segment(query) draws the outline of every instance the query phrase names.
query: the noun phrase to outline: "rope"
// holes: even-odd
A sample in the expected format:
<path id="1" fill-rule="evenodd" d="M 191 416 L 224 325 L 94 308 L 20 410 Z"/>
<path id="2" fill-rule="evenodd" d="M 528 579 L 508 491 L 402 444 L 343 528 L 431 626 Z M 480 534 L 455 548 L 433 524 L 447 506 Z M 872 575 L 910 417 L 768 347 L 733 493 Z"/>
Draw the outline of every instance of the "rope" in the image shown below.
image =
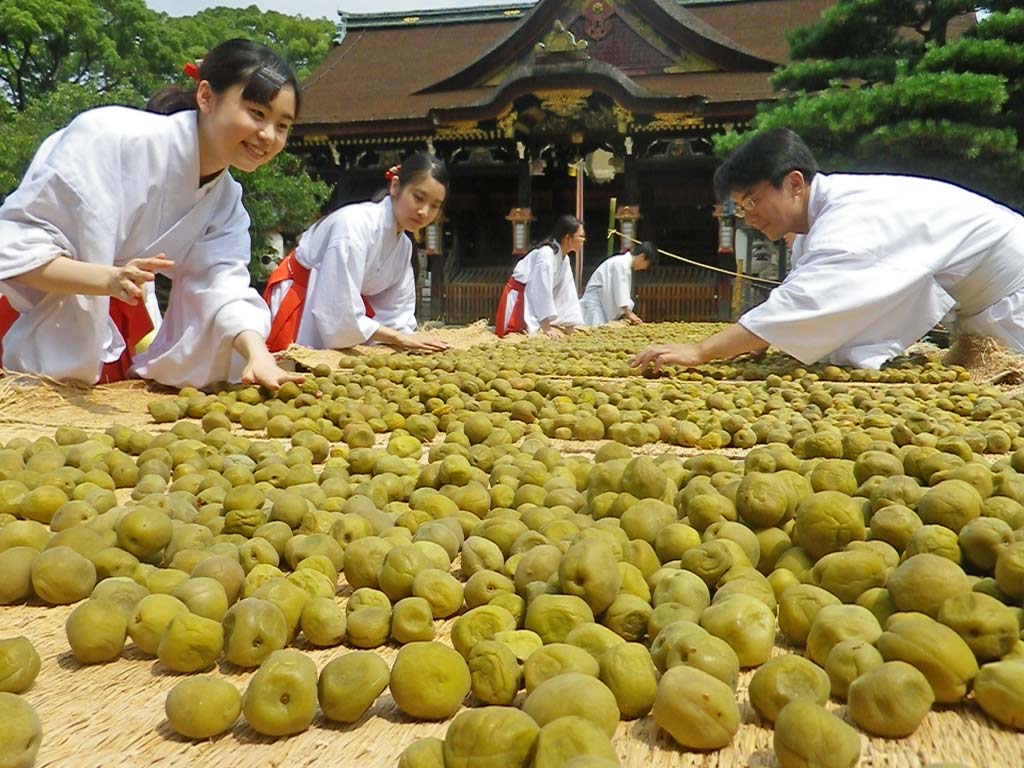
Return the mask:
<path id="1" fill-rule="evenodd" d="M 748 280 L 754 282 L 770 285 L 781 285 L 780 281 L 770 279 L 751 276 L 704 264 L 666 251 L 661 249 L 657 249 L 658 253 L 685 263 L 690 265 L 717 272 L 742 280 Z M 627 235 L 616 229 L 608 229 L 608 235 L 609 239 L 613 235 L 618 235 L 624 239 L 636 244 L 641 244 L 641 241 Z"/>

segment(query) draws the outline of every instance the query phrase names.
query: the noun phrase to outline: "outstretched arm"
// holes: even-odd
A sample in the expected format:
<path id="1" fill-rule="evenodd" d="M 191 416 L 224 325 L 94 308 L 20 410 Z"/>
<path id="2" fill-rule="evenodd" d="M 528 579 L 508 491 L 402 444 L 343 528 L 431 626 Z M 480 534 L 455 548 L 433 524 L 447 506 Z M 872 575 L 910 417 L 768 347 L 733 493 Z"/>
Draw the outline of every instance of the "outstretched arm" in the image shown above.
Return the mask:
<path id="1" fill-rule="evenodd" d="M 112 296 L 133 306 L 143 298 L 143 285 L 155 279 L 155 271 L 169 272 L 174 265 L 163 253 L 155 257 L 134 259 L 119 267 L 79 261 L 65 256 L 59 256 L 41 266 L 9 279 L 18 284 L 44 293 Z"/>
<path id="2" fill-rule="evenodd" d="M 768 342 L 755 335 L 739 324 L 734 324 L 710 336 L 695 344 L 662 345 L 651 347 L 637 355 L 631 362 L 631 366 L 643 368 L 649 365 L 657 372 L 664 365 L 676 365 L 692 367 L 714 360 L 731 358 L 744 353 L 763 350 L 769 346 Z"/>

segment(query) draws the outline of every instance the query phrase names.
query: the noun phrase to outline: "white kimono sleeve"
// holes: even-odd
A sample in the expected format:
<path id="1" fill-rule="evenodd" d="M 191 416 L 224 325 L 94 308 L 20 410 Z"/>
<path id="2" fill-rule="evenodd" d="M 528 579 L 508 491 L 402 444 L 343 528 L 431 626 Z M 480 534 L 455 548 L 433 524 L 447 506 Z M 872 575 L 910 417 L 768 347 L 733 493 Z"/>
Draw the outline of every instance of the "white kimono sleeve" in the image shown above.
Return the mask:
<path id="1" fill-rule="evenodd" d="M 583 314 L 584 324 L 593 327 L 604 325 L 610 321 L 606 315 L 602 306 L 599 302 L 588 299 L 585 297 L 580 300 L 581 313 Z"/>
<path id="2" fill-rule="evenodd" d="M 569 325 L 576 326 L 584 324 L 578 296 L 571 268 L 567 257 L 563 257 L 559 270 L 553 296 L 553 300 L 557 317 L 555 321 L 556 325 Z"/>
<path id="3" fill-rule="evenodd" d="M 207 235 L 197 242 L 184 257 L 176 259 L 172 288 L 167 311 L 160 329 L 147 351 L 137 357 L 134 368 L 139 375 L 166 385 L 204 387 L 223 381 L 237 381 L 246 362 L 233 348 L 234 339 L 243 331 L 253 330 L 265 339 L 270 330 L 270 312 L 259 295 L 250 285 L 248 219 L 239 199 L 228 221 L 219 226 L 212 222 Z"/>
<path id="4" fill-rule="evenodd" d="M 535 319 L 538 325 L 546 320 L 557 320 L 559 315 L 554 295 L 555 291 L 555 265 L 552 257 L 548 255 L 548 251 L 544 251 L 534 256 L 533 268 L 527 278 L 524 294 L 525 306 L 524 310 L 526 315 Z"/>
<path id="5" fill-rule="evenodd" d="M 931 274 L 868 254 L 829 251 L 802 256 L 797 269 L 789 274 L 783 284 L 773 290 L 766 301 L 743 315 L 738 322 L 747 330 L 807 364 L 827 358 L 834 363 L 877 368 L 886 360 L 901 353 L 934 326 L 956 303 L 940 286 Z"/>
<path id="6" fill-rule="evenodd" d="M 365 267 L 366 245 L 361 241 L 344 236 L 331 243 L 323 255 L 306 299 L 310 307 L 310 315 L 314 321 L 325 349 L 341 349 L 350 348 L 364 343 L 372 337 L 382 323 L 377 320 L 367 317 L 361 291 Z"/>
<path id="7" fill-rule="evenodd" d="M 6 198 L 0 210 L 0 290 L 20 315 L 4 338 L 4 365 L 15 370 L 42 373 L 55 378 L 95 383 L 112 333 L 108 314 L 110 297 L 49 294 L 21 286 L 9 280 L 46 264 L 60 256 L 102 265 L 113 265 L 123 213 L 119 190 L 120 167 L 109 162 L 109 156 L 119 157 L 118 148 L 104 143 L 104 133 L 93 125 L 97 121 L 87 114 L 74 122 L 57 140 L 52 138 L 45 143 L 20 186 Z"/>
<path id="8" fill-rule="evenodd" d="M 374 320 L 383 326 L 405 333 L 415 333 L 418 324 L 415 316 L 416 302 L 414 273 L 410 265 L 401 274 L 398 281 L 376 294 L 367 297 L 375 313 Z"/>
<path id="9" fill-rule="evenodd" d="M 604 286 L 605 300 L 605 309 L 611 317 L 618 318 L 623 314 L 624 309 L 632 311 L 634 304 L 630 295 L 632 268 L 630 263 L 616 261 L 609 266 L 608 283 Z"/>

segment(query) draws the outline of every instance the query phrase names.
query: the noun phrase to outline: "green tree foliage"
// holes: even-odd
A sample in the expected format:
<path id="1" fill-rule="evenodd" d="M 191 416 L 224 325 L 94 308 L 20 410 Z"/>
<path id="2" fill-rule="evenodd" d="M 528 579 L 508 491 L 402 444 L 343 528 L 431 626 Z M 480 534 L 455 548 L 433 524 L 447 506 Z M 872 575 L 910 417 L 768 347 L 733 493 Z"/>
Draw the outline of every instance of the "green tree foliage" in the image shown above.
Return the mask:
<path id="1" fill-rule="evenodd" d="M 218 42 L 237 36 L 267 43 L 294 64 L 301 80 L 326 57 L 336 28 L 330 21 L 259 12 L 255 5 L 245 9 L 213 8 L 191 17 L 172 17 L 150 10 L 142 0 L 0 0 L 0 120 L 4 127 L 4 139 L 0 144 L 0 200 L 16 186 L 41 141 L 86 109 L 108 104 L 141 107 L 152 92 L 165 85 L 189 83 L 181 72 L 183 64 L 201 57 Z M 295 157 L 285 154 L 252 174 L 236 174 L 244 189 L 244 201 L 252 219 L 253 253 L 263 253 L 272 229 L 296 235 L 313 219 L 329 192 L 327 185 L 312 179 Z"/>
<path id="2" fill-rule="evenodd" d="M 950 180 L 1020 208 L 1024 205 L 1024 189 L 1019 182 L 1024 171 L 1024 12 L 1018 0 L 994 0 L 986 4 L 995 12 L 961 35 L 951 33 L 966 14 L 974 13 L 974 0 L 839 0 L 814 25 L 793 31 L 789 36 L 792 63 L 776 72 L 772 86 L 781 93 L 777 102 L 762 106 L 752 125 L 755 130 L 789 126 L 805 139 L 825 169 L 917 174 Z M 725 155 L 744 141 L 744 135 L 730 133 L 716 141 L 716 151 Z"/>
<path id="3" fill-rule="evenodd" d="M 77 84 L 88 90 L 103 93 L 127 86 L 145 93 L 167 78 L 171 71 L 167 66 L 175 57 L 175 52 L 161 33 L 161 16 L 146 7 L 143 0 L 5 0 L 0 5 L 0 93 L 19 111 L 26 109 L 32 101 L 53 91 L 62 83 Z"/>
<path id="4" fill-rule="evenodd" d="M 262 12 L 255 5 L 242 9 L 219 7 L 205 10 L 193 16 L 167 19 L 166 29 L 168 34 L 181 41 L 182 62 L 199 58 L 218 42 L 235 37 L 242 37 L 263 42 L 280 52 L 295 68 L 300 80 L 308 76 L 326 57 L 335 33 L 335 23 L 324 19 L 310 19 L 273 12 Z"/>
<path id="5" fill-rule="evenodd" d="M 121 105 L 141 107 L 145 101 L 135 90 L 123 86 L 104 93 L 69 83 L 62 83 L 53 90 L 45 93 L 32 100 L 25 109 L 19 112 L 10 109 L 10 113 L 4 120 L 4 140 L 0 145 L 0 190 L 10 191 L 15 188 L 41 142 L 50 134 L 64 127 L 78 114 L 88 109 L 108 105 Z"/>
<path id="6" fill-rule="evenodd" d="M 251 229 L 253 254 L 258 255 L 266 252 L 269 245 L 269 233 L 275 229 L 285 235 L 298 235 L 316 219 L 322 206 L 329 196 L 330 188 L 326 183 L 311 178 L 298 158 L 283 151 L 277 158 L 252 173 L 236 175 L 244 188 L 244 201 L 253 223 Z"/>

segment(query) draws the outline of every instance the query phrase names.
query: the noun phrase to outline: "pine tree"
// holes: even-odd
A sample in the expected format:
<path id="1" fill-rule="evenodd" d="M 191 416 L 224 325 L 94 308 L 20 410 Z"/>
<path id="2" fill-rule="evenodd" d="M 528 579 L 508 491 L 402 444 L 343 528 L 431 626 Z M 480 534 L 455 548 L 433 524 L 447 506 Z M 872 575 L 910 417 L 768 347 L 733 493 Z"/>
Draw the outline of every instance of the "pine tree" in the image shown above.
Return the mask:
<path id="1" fill-rule="evenodd" d="M 993 0 L 987 4 L 994 12 L 961 35 L 951 34 L 957 20 L 974 12 L 974 0 L 840 0 L 813 25 L 795 30 L 788 36 L 792 63 L 778 71 L 772 81 L 780 100 L 762 108 L 754 120 L 754 129 L 788 127 L 800 134 L 816 154 L 823 169 L 914 174 L 949 180 L 1021 209 L 1024 205 L 1024 15 L 1019 0 Z M 719 152 L 726 153 L 743 142 L 743 135 L 728 134 L 717 142 Z"/>

